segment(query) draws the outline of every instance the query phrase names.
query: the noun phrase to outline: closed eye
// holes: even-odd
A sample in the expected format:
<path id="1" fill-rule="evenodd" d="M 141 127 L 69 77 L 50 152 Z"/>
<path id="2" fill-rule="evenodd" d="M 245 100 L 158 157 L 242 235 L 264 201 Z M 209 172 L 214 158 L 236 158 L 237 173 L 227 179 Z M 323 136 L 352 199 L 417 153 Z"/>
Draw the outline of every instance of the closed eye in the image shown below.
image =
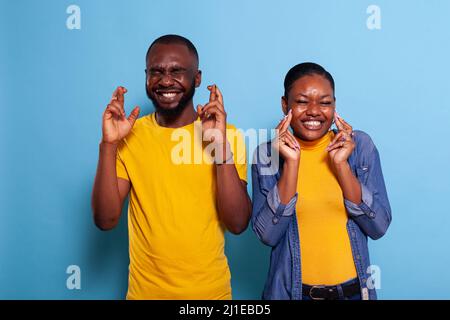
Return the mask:
<path id="1" fill-rule="evenodd" d="M 157 75 L 162 74 L 162 70 L 161 69 L 151 68 L 150 70 L 150 74 L 153 75 Z"/>
<path id="2" fill-rule="evenodd" d="M 185 70 L 187 69 L 181 68 L 173 68 L 171 72 L 175 74 L 181 74 L 187 71 Z"/>

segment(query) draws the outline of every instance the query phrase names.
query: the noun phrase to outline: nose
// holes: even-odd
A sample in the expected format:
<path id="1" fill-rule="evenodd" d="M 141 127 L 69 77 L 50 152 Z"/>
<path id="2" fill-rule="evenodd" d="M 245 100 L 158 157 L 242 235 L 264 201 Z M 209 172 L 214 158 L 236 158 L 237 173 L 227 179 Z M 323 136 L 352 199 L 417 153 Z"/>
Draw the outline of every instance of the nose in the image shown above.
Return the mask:
<path id="1" fill-rule="evenodd" d="M 172 76 L 169 73 L 165 72 L 162 76 L 160 80 L 160 84 L 167 87 L 172 86 L 174 81 L 173 80 Z"/>
<path id="2" fill-rule="evenodd" d="M 310 116 L 316 116 L 320 114 L 320 107 L 317 103 L 313 101 L 314 102 L 309 103 L 306 110 L 306 114 Z"/>

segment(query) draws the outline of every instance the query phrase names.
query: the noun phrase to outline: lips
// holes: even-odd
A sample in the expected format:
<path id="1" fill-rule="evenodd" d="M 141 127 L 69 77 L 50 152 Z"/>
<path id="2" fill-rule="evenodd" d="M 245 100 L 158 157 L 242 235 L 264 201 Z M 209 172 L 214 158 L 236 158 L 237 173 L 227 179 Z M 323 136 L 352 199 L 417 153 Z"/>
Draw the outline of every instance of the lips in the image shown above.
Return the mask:
<path id="1" fill-rule="evenodd" d="M 305 120 L 301 121 L 304 127 L 309 130 L 321 130 L 323 125 L 324 121 L 320 120 Z"/>

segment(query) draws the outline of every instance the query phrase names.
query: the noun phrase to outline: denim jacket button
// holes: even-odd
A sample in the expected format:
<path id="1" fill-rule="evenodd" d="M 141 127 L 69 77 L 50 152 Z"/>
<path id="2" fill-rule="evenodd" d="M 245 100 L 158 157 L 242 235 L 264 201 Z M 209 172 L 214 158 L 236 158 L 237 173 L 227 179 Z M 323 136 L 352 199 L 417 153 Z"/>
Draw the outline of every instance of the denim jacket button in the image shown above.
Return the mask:
<path id="1" fill-rule="evenodd" d="M 276 224 L 278 223 L 279 219 L 275 217 L 273 219 L 273 223 Z"/>

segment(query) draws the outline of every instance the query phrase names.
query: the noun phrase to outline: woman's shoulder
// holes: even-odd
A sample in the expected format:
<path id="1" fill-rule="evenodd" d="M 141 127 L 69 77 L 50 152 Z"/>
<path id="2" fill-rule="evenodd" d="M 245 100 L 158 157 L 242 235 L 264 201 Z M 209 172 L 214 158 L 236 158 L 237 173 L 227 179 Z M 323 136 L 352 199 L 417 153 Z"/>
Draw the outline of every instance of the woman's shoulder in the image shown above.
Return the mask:
<path id="1" fill-rule="evenodd" d="M 357 148 L 368 149 L 372 149 L 376 146 L 375 145 L 370 135 L 364 131 L 360 130 L 353 130 L 353 140 L 354 140 L 357 147 Z"/>
<path id="2" fill-rule="evenodd" d="M 271 142 L 270 140 L 259 144 L 255 150 L 254 153 L 254 157 L 258 157 L 257 160 L 261 160 L 260 157 L 263 157 L 264 159 L 268 157 L 271 157 Z"/>
<path id="3" fill-rule="evenodd" d="M 253 168 L 258 170 L 258 172 L 263 171 L 265 175 L 271 176 L 276 175 L 279 170 L 279 167 L 283 160 L 277 155 L 272 155 L 271 141 L 269 140 L 258 145 L 253 154 L 252 165 Z"/>

